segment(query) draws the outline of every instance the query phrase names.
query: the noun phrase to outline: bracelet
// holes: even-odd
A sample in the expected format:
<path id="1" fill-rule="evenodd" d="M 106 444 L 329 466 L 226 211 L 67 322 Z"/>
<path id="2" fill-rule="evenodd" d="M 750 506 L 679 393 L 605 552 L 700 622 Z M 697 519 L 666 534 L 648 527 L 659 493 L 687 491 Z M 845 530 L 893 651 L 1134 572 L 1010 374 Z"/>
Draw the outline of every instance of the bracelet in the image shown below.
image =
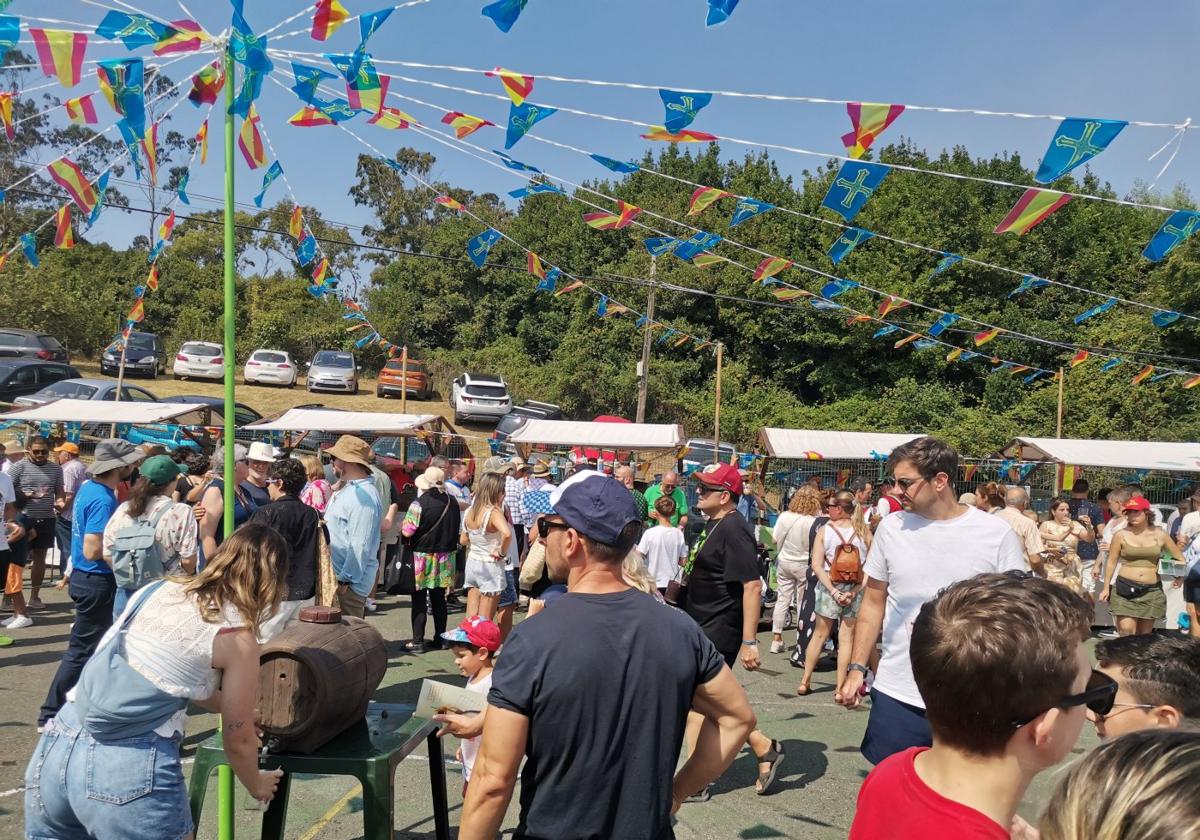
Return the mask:
<path id="1" fill-rule="evenodd" d="M 758 646 L 757 638 L 753 640 L 742 640 L 742 646 Z"/>
<path id="2" fill-rule="evenodd" d="M 848 666 L 847 671 L 850 672 L 856 671 L 862 673 L 865 677 L 868 673 L 868 668 L 864 665 L 857 663 L 852 663 Z"/>

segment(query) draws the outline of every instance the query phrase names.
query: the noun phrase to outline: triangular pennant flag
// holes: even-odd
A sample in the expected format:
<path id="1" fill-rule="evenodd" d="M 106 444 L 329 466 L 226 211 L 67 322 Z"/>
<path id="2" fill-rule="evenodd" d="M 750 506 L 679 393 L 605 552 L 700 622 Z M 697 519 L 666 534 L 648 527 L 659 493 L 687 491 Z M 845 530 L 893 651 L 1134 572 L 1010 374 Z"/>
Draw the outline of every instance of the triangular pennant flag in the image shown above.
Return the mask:
<path id="1" fill-rule="evenodd" d="M 751 198 L 743 197 L 738 200 L 735 210 L 729 224 L 730 229 L 749 219 L 773 209 L 774 205 Z"/>
<path id="2" fill-rule="evenodd" d="M 36 236 L 32 233 L 25 233 L 20 236 L 20 243 L 23 252 L 30 264 L 35 268 L 39 267 L 40 263 L 36 251 Z"/>
<path id="3" fill-rule="evenodd" d="M 449 195 L 440 195 L 434 199 L 434 203 L 447 207 L 447 208 L 461 213 L 465 210 L 464 206 L 458 201 Z"/>
<path id="4" fill-rule="evenodd" d="M 278 160 L 272 162 L 264 175 L 261 189 L 254 199 L 254 203 L 261 209 L 267 191 L 274 181 L 283 175 L 283 170 Z"/>
<path id="5" fill-rule="evenodd" d="M 202 68 L 191 77 L 191 87 L 188 94 L 188 99 L 194 106 L 199 107 L 204 104 L 211 104 L 215 103 L 226 79 L 218 63 L 213 63 Z"/>
<path id="6" fill-rule="evenodd" d="M 660 89 L 659 93 L 665 109 L 664 128 L 674 135 L 692 123 L 700 110 L 709 104 L 712 98 L 712 93 L 685 92 Z"/>
<path id="7" fill-rule="evenodd" d="M 597 312 L 598 317 L 603 318 L 621 314 L 628 312 L 629 308 L 621 304 L 611 300 L 605 295 L 601 295 L 598 303 Z"/>
<path id="8" fill-rule="evenodd" d="M 492 248 L 501 238 L 500 232 L 493 228 L 489 228 L 482 233 L 472 238 L 468 243 L 467 249 L 468 255 L 477 268 L 483 267 Z"/>
<path id="9" fill-rule="evenodd" d="M 1101 372 L 1106 372 L 1111 370 L 1122 364 L 1123 360 L 1118 358 L 1113 358 L 1103 364 L 1100 368 Z"/>
<path id="10" fill-rule="evenodd" d="M 18 17 L 5 15 L 0 17 L 0 58 L 3 58 L 4 53 L 16 46 L 20 37 L 20 20 Z"/>
<path id="11" fill-rule="evenodd" d="M 853 227 L 845 230 L 831 246 L 828 255 L 834 265 L 838 264 L 860 244 L 874 237 L 874 233 L 861 228 Z"/>
<path id="12" fill-rule="evenodd" d="M 679 244 L 679 240 L 673 237 L 657 237 L 643 240 L 643 244 L 650 255 L 655 256 L 661 256 L 673 250 Z"/>
<path id="13" fill-rule="evenodd" d="M 1196 375 L 1186 380 L 1181 386 L 1185 389 L 1191 389 L 1195 387 L 1200 384 L 1200 375 Z"/>
<path id="14" fill-rule="evenodd" d="M 407 129 L 413 125 L 420 125 L 417 120 L 402 110 L 389 106 L 381 105 L 379 109 L 367 122 L 372 125 L 391 130 Z"/>
<path id="15" fill-rule="evenodd" d="M 910 334 L 894 343 L 894 348 L 897 349 L 905 345 L 916 341 L 921 338 L 921 335 L 917 333 L 910 333 Z"/>
<path id="16" fill-rule="evenodd" d="M 0 93 L 0 120 L 3 124 L 6 137 L 10 140 L 14 139 L 15 135 L 15 125 L 13 119 L 13 102 L 15 94 L 9 92 L 5 93 Z"/>
<path id="17" fill-rule="evenodd" d="M 463 139 L 485 126 L 495 126 L 495 124 L 485 119 L 456 111 L 448 112 L 442 117 L 441 122 L 454 128 L 457 139 Z"/>
<path id="18" fill-rule="evenodd" d="M 1191 236 L 1200 228 L 1200 212 L 1189 210 L 1177 210 L 1164 221 L 1143 251 L 1143 256 L 1152 261 L 1160 261 Z"/>
<path id="19" fill-rule="evenodd" d="M 97 35 L 108 40 L 121 41 L 127 49 L 132 50 L 155 44 L 169 37 L 177 30 L 142 14 L 129 14 L 114 10 L 107 13 L 95 31 Z"/>
<path id="20" fill-rule="evenodd" d="M 642 209 L 619 200 L 616 214 L 603 211 L 583 214 L 583 219 L 588 226 L 600 230 L 618 230 L 629 226 L 637 216 L 641 214 Z"/>
<path id="21" fill-rule="evenodd" d="M 509 192 L 509 195 L 515 198 L 523 198 L 538 194 L 551 193 L 566 195 L 565 191 L 555 185 L 542 182 L 544 183 L 533 183 L 526 187 L 515 190 Z"/>
<path id="22" fill-rule="evenodd" d="M 1070 201 L 1071 196 L 1055 191 L 1032 188 L 1027 190 L 994 230 L 996 234 L 1012 233 L 1023 235 Z"/>
<path id="23" fill-rule="evenodd" d="M 904 105 L 852 102 L 845 105 L 854 130 L 841 137 L 849 157 L 856 159 L 861 158 L 879 136 L 904 110 Z"/>
<path id="24" fill-rule="evenodd" d="M 879 308 L 879 317 L 885 317 L 893 311 L 911 306 L 911 302 L 892 296 L 888 296 L 881 304 Z"/>
<path id="25" fill-rule="evenodd" d="M 538 174 L 542 174 L 541 170 L 535 167 L 512 158 L 505 153 L 493 149 L 493 153 L 497 155 L 505 166 L 514 171 Z"/>
<path id="26" fill-rule="evenodd" d="M 144 71 L 143 60 L 139 58 L 105 60 L 98 62 L 96 70 L 97 81 L 101 92 L 110 106 L 119 117 L 124 117 L 136 133 L 143 134 L 145 130 Z"/>
<path id="27" fill-rule="evenodd" d="M 651 126 L 647 134 L 640 135 L 642 139 L 675 143 L 696 142 L 714 142 L 718 140 L 717 136 L 709 133 L 686 129 L 673 133 L 668 131 L 662 126 Z"/>
<path id="28" fill-rule="evenodd" d="M 592 159 L 606 168 L 612 171 L 623 174 L 627 174 L 635 172 L 641 168 L 637 165 L 632 163 L 620 161 L 599 155 L 595 154 L 588 154 Z"/>
<path id="29" fill-rule="evenodd" d="M 69 88 L 78 84 L 82 77 L 82 67 L 88 39 L 87 33 L 79 32 L 32 28 L 28 32 L 35 46 L 43 72 L 48 77 L 57 78 L 62 85 Z"/>
<path id="30" fill-rule="evenodd" d="M 955 348 L 947 354 L 945 358 L 947 362 L 953 362 L 959 360 L 962 356 L 964 352 L 962 348 Z"/>
<path id="31" fill-rule="evenodd" d="M 67 158 L 63 157 L 48 165 L 47 170 L 54 181 L 66 190 L 76 205 L 83 214 L 91 214 L 98 201 L 97 196 L 92 186 L 78 165 Z"/>
<path id="32" fill-rule="evenodd" d="M 756 281 L 763 282 L 795 264 L 792 261 L 778 257 L 767 257 L 761 261 L 754 271 L 753 278 Z"/>
<path id="33" fill-rule="evenodd" d="M 1152 314 L 1152 322 L 1157 327 L 1164 328 L 1177 321 L 1182 317 L 1181 313 L 1173 311 L 1159 311 Z"/>
<path id="34" fill-rule="evenodd" d="M 1118 120 L 1067 118 L 1059 125 L 1042 160 L 1034 179 L 1037 183 L 1048 184 L 1104 151 L 1128 123 Z"/>
<path id="35" fill-rule="evenodd" d="M 288 231 L 294 240 L 298 241 L 303 237 L 304 228 L 302 210 L 299 205 L 295 205 L 292 210 L 289 218 Z"/>
<path id="36" fill-rule="evenodd" d="M 1074 368 L 1083 363 L 1086 362 L 1090 355 L 1089 351 L 1085 350 L 1079 350 L 1070 358 L 1069 367 Z"/>
<path id="37" fill-rule="evenodd" d="M 207 43 L 211 43 L 211 39 L 198 22 L 186 19 L 171 21 L 170 28 L 171 32 L 155 43 L 153 51 L 156 56 L 188 53 L 198 51 Z"/>
<path id="38" fill-rule="evenodd" d="M 505 149 L 510 149 L 530 130 L 540 121 L 556 113 L 557 109 L 525 102 L 520 105 L 511 104 L 507 125 Z"/>
<path id="39" fill-rule="evenodd" d="M 98 116 L 92 99 L 95 94 L 87 94 L 82 96 L 66 100 L 64 105 L 69 121 L 77 125 L 93 125 L 98 123 Z M 11 116 L 10 110 L 10 119 L 5 120 L 6 133 L 10 128 Z"/>
<path id="40" fill-rule="evenodd" d="M 328 275 L 330 264 L 328 258 L 322 258 L 318 263 L 311 276 L 314 283 L 319 285 L 324 284 Z"/>
<path id="41" fill-rule="evenodd" d="M 146 163 L 149 182 L 154 187 L 157 183 L 157 123 L 153 123 L 147 127 L 140 144 Z"/>
<path id="42" fill-rule="evenodd" d="M 371 37 L 391 15 L 395 7 L 390 6 L 379 10 L 361 15 L 359 19 L 360 27 L 360 40 L 358 51 L 362 52 L 365 48 L 367 42 Z"/>
<path id="43" fill-rule="evenodd" d="M 207 118 L 202 124 L 194 139 L 199 148 L 200 162 L 203 166 L 206 162 L 208 146 L 208 122 Z"/>
<path id="44" fill-rule="evenodd" d="M 60 249 L 69 249 L 74 247 L 75 243 L 71 222 L 70 205 L 65 204 L 56 211 L 55 218 L 55 232 L 54 245 Z"/>
<path id="45" fill-rule="evenodd" d="M 311 37 L 318 41 L 325 41 L 344 24 L 349 14 L 343 5 L 337 0 L 317 0 L 311 31 Z"/>
<path id="46" fill-rule="evenodd" d="M 144 137 L 137 135 L 123 118 L 116 122 L 121 135 L 122 141 L 125 145 L 135 172 L 135 176 L 140 180 L 143 172 L 139 147 L 144 146 Z"/>
<path id="47" fill-rule="evenodd" d="M 717 201 L 723 198 L 732 196 L 733 194 L 717 188 L 702 186 L 695 190 L 692 196 L 687 214 L 689 216 L 693 216 L 697 215 Z"/>
<path id="48" fill-rule="evenodd" d="M 1153 374 L 1155 367 L 1152 365 L 1146 365 L 1131 379 L 1131 385 L 1136 385 L 1140 384 Z"/>
<path id="49" fill-rule="evenodd" d="M 534 83 L 534 77 L 497 67 L 492 71 L 487 71 L 484 75 L 488 77 L 499 78 L 505 91 L 510 98 L 513 104 L 519 106 L 531 95 Z"/>
<path id="50" fill-rule="evenodd" d="M 335 125 L 336 121 L 324 111 L 318 108 L 306 105 L 288 119 L 288 124 L 298 127 L 313 127 Z"/>
<path id="51" fill-rule="evenodd" d="M 484 6 L 481 11 L 482 15 L 491 18 L 499 30 L 507 34 L 518 18 L 529 0 L 497 0 Z"/>
<path id="52" fill-rule="evenodd" d="M 146 282 L 147 288 L 152 291 L 156 291 L 159 287 L 159 282 L 160 272 L 157 263 L 153 263 L 150 267 Z"/>
<path id="53" fill-rule="evenodd" d="M 583 281 L 577 280 L 561 288 L 554 292 L 555 298 L 578 290 L 584 287 Z"/>
<path id="54" fill-rule="evenodd" d="M 740 0 L 708 0 L 708 9 L 706 17 L 706 27 L 710 27 L 724 23 L 732 14 Z"/>
<path id="55" fill-rule="evenodd" d="M 824 285 L 821 291 L 821 297 L 827 299 L 832 299 L 845 292 L 858 287 L 859 283 L 855 281 L 843 279 L 837 279 Z"/>
<path id="56" fill-rule="evenodd" d="M 778 300 L 782 302 L 789 302 L 803 298 L 812 297 L 812 293 L 802 289 L 783 287 L 785 288 L 772 289 L 771 294 Z"/>
<path id="57" fill-rule="evenodd" d="M 999 328 L 992 328 L 975 334 L 974 341 L 977 347 L 982 346 L 993 340 L 1004 331 Z"/>
<path id="58" fill-rule="evenodd" d="M 238 146 L 249 168 L 253 170 L 266 163 L 266 154 L 264 144 L 258 126 L 261 119 L 255 108 L 251 104 L 248 116 L 243 120 L 238 142 Z"/>
<path id="59" fill-rule="evenodd" d="M 675 246 L 672 251 L 676 256 L 685 261 L 689 261 L 702 252 L 710 249 L 724 239 L 719 235 L 703 231 L 699 231 L 686 239 L 679 241 Z"/>
<path id="60" fill-rule="evenodd" d="M 937 264 L 930 276 L 936 276 L 954 265 L 962 261 L 963 257 L 956 254 L 944 253 L 942 257 Z"/>
<path id="61" fill-rule="evenodd" d="M 961 316 L 954 313 L 944 313 L 928 330 L 928 335 L 935 337 L 939 336 L 947 329 L 959 320 Z"/>
<path id="62" fill-rule="evenodd" d="M 1114 298 L 1110 298 L 1103 302 L 1074 317 L 1074 323 L 1077 325 L 1087 320 L 1110 310 L 1118 301 Z"/>
<path id="63" fill-rule="evenodd" d="M 1010 299 L 1034 289 L 1045 287 L 1049 285 L 1049 281 L 1030 275 L 1024 275 L 1018 286 L 1009 293 L 1007 297 Z"/>
<path id="64" fill-rule="evenodd" d="M 527 255 L 527 268 L 529 273 L 540 279 L 546 278 L 546 271 L 538 255 L 534 252 L 530 251 Z"/>
<path id="65" fill-rule="evenodd" d="M 190 177 L 190 170 L 185 170 L 181 177 L 177 188 L 176 193 L 180 202 L 185 205 L 190 205 L 190 200 L 186 191 Z"/>
<path id="66" fill-rule="evenodd" d="M 710 253 L 705 252 L 696 255 L 692 260 L 693 265 L 700 268 L 706 268 L 723 262 L 727 262 L 726 258 Z"/>
<path id="67" fill-rule="evenodd" d="M 95 189 L 97 200 L 95 205 L 88 217 L 87 222 L 89 227 L 95 224 L 99 217 L 105 203 L 105 196 L 108 186 L 110 175 L 110 171 L 105 169 L 96 183 Z"/>
<path id="68" fill-rule="evenodd" d="M 860 161 L 846 161 L 841 167 L 822 202 L 822 206 L 840 214 L 847 223 L 851 222 L 890 172 L 890 166 Z"/>
<path id="69" fill-rule="evenodd" d="M 316 256 L 316 242 L 315 237 L 306 234 L 295 246 L 295 250 L 297 259 L 301 266 L 307 266 L 315 260 Z"/>

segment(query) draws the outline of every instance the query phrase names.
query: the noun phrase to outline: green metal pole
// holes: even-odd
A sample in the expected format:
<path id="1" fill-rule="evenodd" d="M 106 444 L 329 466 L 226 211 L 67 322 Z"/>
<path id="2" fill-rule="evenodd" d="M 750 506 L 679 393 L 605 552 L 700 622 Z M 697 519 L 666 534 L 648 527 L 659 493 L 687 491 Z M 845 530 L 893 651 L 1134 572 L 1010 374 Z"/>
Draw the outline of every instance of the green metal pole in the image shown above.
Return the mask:
<path id="1" fill-rule="evenodd" d="M 234 192 L 235 126 L 231 110 L 235 96 L 235 70 L 231 52 L 227 46 L 224 53 L 226 108 L 224 127 L 225 198 L 224 205 L 224 348 L 223 475 L 223 532 L 227 539 L 234 529 L 235 487 L 234 431 L 235 409 L 235 259 Z M 218 768 L 218 840 L 234 840 L 234 781 L 231 767 L 224 764 Z"/>

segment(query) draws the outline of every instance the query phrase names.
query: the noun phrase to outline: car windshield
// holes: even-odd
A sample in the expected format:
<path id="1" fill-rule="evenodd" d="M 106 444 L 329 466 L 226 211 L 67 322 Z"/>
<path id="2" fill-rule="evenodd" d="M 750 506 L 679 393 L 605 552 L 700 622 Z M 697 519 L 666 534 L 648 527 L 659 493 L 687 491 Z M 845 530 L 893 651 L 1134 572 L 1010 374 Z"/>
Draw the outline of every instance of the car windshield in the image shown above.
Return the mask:
<path id="1" fill-rule="evenodd" d="M 510 434 L 522 425 L 528 420 L 528 416 L 520 414 L 511 413 L 501 418 L 498 423 L 496 429 L 499 433 Z"/>
<path id="2" fill-rule="evenodd" d="M 714 462 L 714 449 L 711 443 L 689 443 L 687 445 L 687 453 L 684 460 L 703 464 Z M 723 443 L 720 447 L 719 459 L 721 463 L 728 463 L 735 453 L 734 448 Z"/>
<path id="3" fill-rule="evenodd" d="M 207 357 L 215 357 L 221 355 L 221 349 L 215 346 L 202 343 L 188 343 L 183 345 L 180 352 L 186 354 Z"/>
<path id="4" fill-rule="evenodd" d="M 287 361 L 287 357 L 283 353 L 263 352 L 257 352 L 253 357 L 256 361 L 264 363 L 283 363 Z"/>
<path id="5" fill-rule="evenodd" d="M 323 351 L 316 354 L 313 360 L 313 366 L 321 366 L 339 368 L 351 368 L 355 365 L 352 354 L 344 352 Z"/>
<path id="6" fill-rule="evenodd" d="M 400 361 L 393 360 L 386 363 L 384 369 L 387 373 L 395 375 L 402 375 L 405 369 L 403 363 Z M 424 373 L 425 370 L 422 362 L 410 360 L 407 364 L 407 371 L 409 374 L 418 373 Z"/>
<path id="7" fill-rule="evenodd" d="M 58 351 L 63 349 L 62 345 L 55 337 L 48 335 L 40 335 L 39 338 L 43 346 L 53 351 Z"/>
<path id="8" fill-rule="evenodd" d="M 148 350 L 153 348 L 154 344 L 154 340 L 151 336 L 143 334 L 132 334 L 128 340 L 128 347 L 133 348 Z"/>
<path id="9" fill-rule="evenodd" d="M 469 396 L 473 396 L 487 398 L 503 398 L 508 396 L 506 388 L 502 386 L 471 384 L 466 387 L 464 392 Z"/>
<path id="10" fill-rule="evenodd" d="M 49 398 L 90 399 L 97 393 L 97 387 L 77 382 L 64 381 L 56 383 L 45 388 L 38 395 Z"/>

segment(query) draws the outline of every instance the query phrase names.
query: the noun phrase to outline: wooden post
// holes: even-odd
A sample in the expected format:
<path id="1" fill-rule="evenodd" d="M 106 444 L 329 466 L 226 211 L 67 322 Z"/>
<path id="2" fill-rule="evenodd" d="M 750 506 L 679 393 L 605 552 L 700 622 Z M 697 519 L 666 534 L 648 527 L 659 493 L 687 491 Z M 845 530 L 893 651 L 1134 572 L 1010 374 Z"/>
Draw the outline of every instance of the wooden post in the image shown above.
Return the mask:
<path id="1" fill-rule="evenodd" d="M 653 338 L 653 331 L 652 326 L 654 314 L 656 291 L 655 279 L 656 275 L 656 257 L 651 254 L 650 279 L 651 283 L 648 294 L 646 315 L 647 321 L 644 328 L 641 360 L 639 373 L 638 400 L 636 414 L 636 422 L 640 424 L 644 422 L 648 391 L 648 368 Z"/>
<path id="2" fill-rule="evenodd" d="M 723 358 L 723 343 L 718 342 L 716 346 L 716 371 L 714 413 L 714 431 L 713 464 L 719 463 L 720 457 L 720 442 L 721 438 L 720 427 L 721 382 Z"/>
<path id="3" fill-rule="evenodd" d="M 402 346 L 402 355 L 401 362 L 402 374 L 401 413 L 407 414 L 407 380 L 408 360 L 407 345 Z M 407 436 L 401 436 L 401 462 L 407 464 Z"/>
<path id="4" fill-rule="evenodd" d="M 1064 368 L 1060 367 L 1058 373 L 1058 393 L 1057 410 L 1056 437 L 1062 439 L 1063 433 L 1064 399 L 1065 373 Z M 1061 463 L 1056 466 L 1056 480 L 1055 495 L 1057 496 L 1062 489 L 1065 466 Z"/>

